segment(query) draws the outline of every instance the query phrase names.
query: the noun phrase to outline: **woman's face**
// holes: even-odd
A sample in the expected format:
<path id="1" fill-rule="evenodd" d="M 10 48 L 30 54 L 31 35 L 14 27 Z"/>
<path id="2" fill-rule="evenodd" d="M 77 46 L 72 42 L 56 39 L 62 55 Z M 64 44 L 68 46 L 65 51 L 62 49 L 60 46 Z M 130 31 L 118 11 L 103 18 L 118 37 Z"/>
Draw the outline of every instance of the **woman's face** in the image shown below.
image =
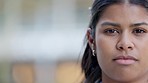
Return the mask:
<path id="1" fill-rule="evenodd" d="M 140 83 L 145 83 L 148 79 L 148 13 L 145 8 L 142 7 L 137 5 L 122 4 L 119 5 L 113 5 L 108 7 L 104 12 L 96 26 L 95 41 L 97 56 L 98 62 L 102 70 L 102 80 L 106 80 L 106 82 L 111 83 L 117 83 L 121 82 L 128 83 L 128 82 L 132 83 L 135 81 L 143 81 Z"/>

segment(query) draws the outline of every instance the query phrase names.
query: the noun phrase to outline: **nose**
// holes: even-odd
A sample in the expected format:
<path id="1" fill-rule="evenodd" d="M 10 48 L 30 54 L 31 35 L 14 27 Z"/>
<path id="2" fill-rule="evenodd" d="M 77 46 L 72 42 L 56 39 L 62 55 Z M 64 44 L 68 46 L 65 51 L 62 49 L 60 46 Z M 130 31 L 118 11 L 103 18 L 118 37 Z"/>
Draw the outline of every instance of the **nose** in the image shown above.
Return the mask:
<path id="1" fill-rule="evenodd" d="M 118 42 L 116 46 L 117 49 L 121 51 L 129 51 L 134 49 L 134 42 L 133 44 L 131 37 L 130 39 L 129 35 L 125 34 L 126 35 L 122 35 L 122 37 L 120 37 Z"/>

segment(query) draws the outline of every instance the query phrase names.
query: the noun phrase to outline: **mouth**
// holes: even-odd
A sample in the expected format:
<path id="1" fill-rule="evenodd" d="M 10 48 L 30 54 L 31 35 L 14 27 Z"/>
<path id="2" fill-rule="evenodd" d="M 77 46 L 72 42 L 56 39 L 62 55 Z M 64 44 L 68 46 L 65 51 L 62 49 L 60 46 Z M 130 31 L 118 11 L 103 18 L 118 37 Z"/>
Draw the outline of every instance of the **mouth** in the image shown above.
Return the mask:
<path id="1" fill-rule="evenodd" d="M 112 60 L 118 64 L 123 65 L 130 65 L 135 64 L 138 60 L 138 59 L 132 56 L 120 56 L 116 57 Z"/>

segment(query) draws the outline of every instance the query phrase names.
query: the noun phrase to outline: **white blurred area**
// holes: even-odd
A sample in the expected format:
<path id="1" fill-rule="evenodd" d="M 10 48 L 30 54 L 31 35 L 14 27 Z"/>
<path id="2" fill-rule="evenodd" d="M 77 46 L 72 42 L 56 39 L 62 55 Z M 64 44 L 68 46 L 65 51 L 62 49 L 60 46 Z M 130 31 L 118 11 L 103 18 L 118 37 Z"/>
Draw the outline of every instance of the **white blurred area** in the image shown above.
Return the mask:
<path id="1" fill-rule="evenodd" d="M 91 4 L 93 0 L 0 0 L 0 60 L 2 64 L 0 70 L 0 74 L 5 70 L 6 73 L 2 73 L 2 75 L 6 74 L 5 77 L 5 81 L 1 81 L 0 77 L 0 83 L 11 83 L 13 80 L 13 83 L 69 83 L 67 82 L 58 81 L 62 79 L 60 76 L 62 72 L 66 71 L 63 68 L 71 69 L 74 65 L 75 66 L 77 62 L 83 56 L 80 56 L 80 52 L 83 46 L 83 41 L 89 21 L 89 12 L 88 8 Z M 35 78 L 33 77 L 34 81 L 27 82 L 19 81 L 26 76 L 21 77 L 23 78 L 18 78 L 25 74 L 21 72 L 28 72 L 32 71 L 32 66 L 29 65 L 33 65 L 33 71 L 35 71 Z M 25 75 L 29 75 L 31 76 L 33 75 L 29 73 Z M 16 68 L 12 67 L 16 65 L 18 66 Z M 57 72 L 61 73 L 56 76 Z M 1 69 L 2 67 L 7 69 Z M 12 71 L 9 73 L 6 71 Z M 69 68 L 67 66 L 72 66 Z M 57 71 L 58 69 L 59 67 L 59 71 Z M 60 68 L 64 70 L 60 70 Z M 32 78 L 27 78 L 30 79 Z M 67 79 L 69 78 L 64 78 Z"/>
<path id="2" fill-rule="evenodd" d="M 0 37 L 2 41 L 0 41 L 0 53 L 1 57 L 10 57 L 15 59 L 18 58 L 24 58 L 35 59 L 35 60 L 43 58 L 44 59 L 50 59 L 57 60 L 58 58 L 65 57 L 70 57 L 77 58 L 78 55 L 82 46 L 84 35 L 85 34 L 89 19 L 88 15 L 89 11 L 88 12 L 87 8 L 82 8 L 86 10 L 80 10 L 77 6 L 79 1 L 75 0 L 14 0 L 1 0 L 1 2 L 3 2 L 1 10 L 1 22 L 3 22 L 1 26 L 1 35 Z M 80 4 L 80 6 L 84 4 L 85 3 L 91 5 L 87 1 L 81 0 L 84 2 Z"/>

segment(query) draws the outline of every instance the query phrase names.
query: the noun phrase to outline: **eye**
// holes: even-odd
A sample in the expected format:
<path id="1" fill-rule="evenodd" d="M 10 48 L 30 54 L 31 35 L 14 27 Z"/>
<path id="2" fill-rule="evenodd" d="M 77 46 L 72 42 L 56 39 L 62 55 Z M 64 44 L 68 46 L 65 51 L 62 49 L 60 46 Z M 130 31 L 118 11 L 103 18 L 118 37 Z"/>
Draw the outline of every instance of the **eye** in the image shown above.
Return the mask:
<path id="1" fill-rule="evenodd" d="M 137 35 L 141 35 L 147 32 L 145 29 L 141 29 L 137 28 L 133 30 L 133 33 Z"/>
<path id="2" fill-rule="evenodd" d="M 113 36 L 118 34 L 120 32 L 116 29 L 105 29 L 104 32 L 105 34 Z"/>

